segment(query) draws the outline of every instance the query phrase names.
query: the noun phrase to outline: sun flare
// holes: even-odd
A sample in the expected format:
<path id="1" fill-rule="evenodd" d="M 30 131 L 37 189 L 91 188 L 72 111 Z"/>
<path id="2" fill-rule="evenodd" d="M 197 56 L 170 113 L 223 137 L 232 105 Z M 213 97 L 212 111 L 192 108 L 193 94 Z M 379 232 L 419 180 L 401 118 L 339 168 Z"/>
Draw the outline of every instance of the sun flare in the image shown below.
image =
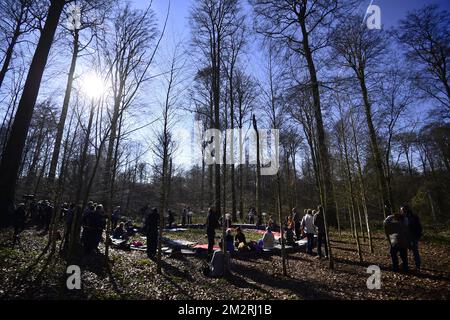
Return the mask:
<path id="1" fill-rule="evenodd" d="M 83 78 L 83 82 L 82 87 L 83 87 L 83 91 L 89 98 L 94 99 L 98 99 L 104 94 L 105 90 L 105 85 L 103 81 L 99 75 L 95 73 L 89 73 Z"/>

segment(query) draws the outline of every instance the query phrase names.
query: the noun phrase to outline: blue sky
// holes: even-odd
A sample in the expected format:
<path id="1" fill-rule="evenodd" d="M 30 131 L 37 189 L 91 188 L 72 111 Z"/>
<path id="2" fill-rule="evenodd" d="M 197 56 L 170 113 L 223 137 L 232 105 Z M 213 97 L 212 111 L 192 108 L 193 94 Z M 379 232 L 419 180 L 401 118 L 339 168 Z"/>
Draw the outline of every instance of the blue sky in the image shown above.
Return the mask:
<path id="1" fill-rule="evenodd" d="M 427 4 L 437 4 L 443 8 L 450 9 L 450 0 L 437 0 L 433 1 L 419 0 L 370 0 L 361 2 L 360 7 L 361 13 L 365 12 L 369 4 L 379 5 L 381 12 L 381 20 L 384 29 L 389 29 L 396 26 L 399 20 L 403 18 L 408 11 L 419 8 Z M 188 20 L 190 9 L 196 0 L 172 0 L 168 25 L 162 47 L 170 47 L 170 43 L 183 41 L 188 45 L 190 37 L 190 28 Z M 264 62 L 261 58 L 257 45 L 253 43 L 248 51 L 247 60 L 247 71 L 258 77 L 262 76 L 258 73 L 263 69 Z M 164 21 L 167 10 L 168 0 L 153 0 L 152 6 L 158 18 L 161 28 Z M 190 151 L 184 143 L 176 156 L 178 164 L 185 165 L 190 159 Z M 185 129 L 193 125 L 192 118 L 187 115 L 183 115 L 183 119 L 177 127 Z M 145 8 L 152 1 L 146 0 L 132 0 L 133 5 L 139 8 Z M 250 11 L 247 1 L 242 1 L 245 5 L 246 10 Z M 145 136 L 148 134 L 143 132 L 142 135 Z M 252 12 L 248 12 L 249 17 Z"/>

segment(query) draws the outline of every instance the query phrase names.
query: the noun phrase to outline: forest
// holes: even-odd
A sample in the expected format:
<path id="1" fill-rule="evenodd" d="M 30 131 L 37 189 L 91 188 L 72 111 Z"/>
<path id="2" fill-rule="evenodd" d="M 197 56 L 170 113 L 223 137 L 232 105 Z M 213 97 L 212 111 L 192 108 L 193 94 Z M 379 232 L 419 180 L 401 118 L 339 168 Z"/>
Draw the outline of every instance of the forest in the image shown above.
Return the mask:
<path id="1" fill-rule="evenodd" d="M 397 1 L 319 0 L 0 0 L 0 300 L 31 299 L 199 299 L 263 300 L 268 299 L 450 299 L 450 13 L 447 1 Z"/>

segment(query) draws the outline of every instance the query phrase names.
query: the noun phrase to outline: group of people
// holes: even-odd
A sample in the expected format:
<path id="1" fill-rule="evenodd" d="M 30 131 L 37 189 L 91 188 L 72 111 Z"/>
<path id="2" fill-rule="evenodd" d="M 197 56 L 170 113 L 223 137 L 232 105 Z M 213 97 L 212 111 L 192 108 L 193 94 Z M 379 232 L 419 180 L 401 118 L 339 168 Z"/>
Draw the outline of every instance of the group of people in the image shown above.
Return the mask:
<path id="1" fill-rule="evenodd" d="M 187 224 L 189 224 L 188 225 L 193 223 L 193 219 L 194 213 L 189 206 L 185 206 L 182 211 L 181 214 L 181 225 L 184 226 Z"/>
<path id="2" fill-rule="evenodd" d="M 394 271 L 399 271 L 399 255 L 402 262 L 402 271 L 406 272 L 409 270 L 408 259 L 408 250 L 412 251 L 416 269 L 420 271 L 421 265 L 421 259 L 419 251 L 419 241 L 422 236 L 422 226 L 419 217 L 413 213 L 408 205 L 403 205 L 399 211 L 387 217 L 384 222 L 384 229 L 389 245 L 389 251 L 392 261 L 392 266 Z"/>

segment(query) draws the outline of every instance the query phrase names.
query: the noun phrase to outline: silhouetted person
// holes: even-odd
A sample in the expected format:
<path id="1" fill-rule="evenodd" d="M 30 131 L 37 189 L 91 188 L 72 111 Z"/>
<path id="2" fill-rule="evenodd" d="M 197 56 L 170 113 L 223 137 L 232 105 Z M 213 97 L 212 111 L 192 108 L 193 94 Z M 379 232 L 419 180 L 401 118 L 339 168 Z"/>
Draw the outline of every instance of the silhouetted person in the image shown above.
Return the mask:
<path id="1" fill-rule="evenodd" d="M 244 244 L 242 245 L 246 245 L 247 243 L 245 235 L 240 227 L 237 227 L 236 230 L 235 240 L 235 244 L 236 248 L 239 248 L 239 245 Z"/>
<path id="2" fill-rule="evenodd" d="M 147 254 L 149 258 L 154 261 L 155 259 L 156 252 L 158 240 L 158 232 L 160 220 L 160 217 L 156 208 L 151 209 L 147 206 L 145 210 L 146 215 L 144 227 L 144 231 L 147 238 Z"/>
<path id="3" fill-rule="evenodd" d="M 402 268 L 404 272 L 408 271 L 408 259 L 407 252 L 409 244 L 409 232 L 407 224 L 406 217 L 400 213 L 396 213 L 387 217 L 384 222 L 384 228 L 386 236 L 390 245 L 390 253 L 392 261 L 392 267 L 395 272 L 399 271 L 399 261 L 398 256 L 399 254 L 402 261 Z"/>
<path id="4" fill-rule="evenodd" d="M 14 234 L 13 244 L 15 244 L 19 239 L 19 235 L 25 228 L 26 214 L 25 205 L 24 203 L 20 203 L 16 209 L 15 209 L 13 218 Z"/>
<path id="5" fill-rule="evenodd" d="M 326 240 L 325 225 L 322 206 L 319 206 L 318 209 L 317 213 L 315 214 L 313 218 L 313 222 L 315 226 L 317 229 L 317 247 L 318 257 L 322 259 L 322 244 L 324 245 L 325 253 L 325 258 L 329 257 L 328 256 L 328 249 Z"/>
<path id="6" fill-rule="evenodd" d="M 207 217 L 206 222 L 206 233 L 208 241 L 208 256 L 209 258 L 213 254 L 213 250 L 215 242 L 215 229 L 218 227 L 219 223 L 217 213 L 215 208 L 209 208 Z"/>
<path id="7" fill-rule="evenodd" d="M 53 212 L 54 208 L 53 208 L 48 200 L 46 200 L 44 204 L 43 213 L 43 220 L 44 228 L 45 232 L 48 232 L 51 222 L 53 216 Z"/>
<path id="8" fill-rule="evenodd" d="M 421 259 L 419 251 L 419 241 L 422 236 L 422 226 L 419 217 L 413 213 L 409 206 L 405 204 L 401 209 L 402 214 L 406 219 L 409 231 L 410 239 L 410 245 L 409 247 L 413 254 L 414 259 L 416 268 L 419 270 L 421 266 Z"/>
<path id="9" fill-rule="evenodd" d="M 85 253 L 89 254 L 99 247 L 98 246 L 102 238 L 102 234 L 104 229 L 106 225 L 106 219 L 103 212 L 103 205 L 97 205 L 96 207 L 92 206 L 88 212 L 83 218 L 83 229 L 82 240 L 85 252 Z"/>
<path id="10" fill-rule="evenodd" d="M 124 227 L 124 223 L 122 221 L 114 230 L 112 235 L 113 239 L 126 239 L 127 232 Z"/>
<path id="11" fill-rule="evenodd" d="M 117 206 L 113 212 L 111 218 L 112 228 L 114 229 L 116 228 L 120 218 L 121 214 L 121 207 L 119 206 Z"/>
<path id="12" fill-rule="evenodd" d="M 175 216 L 173 211 L 172 210 L 168 210 L 168 228 L 171 229 L 173 224 L 175 220 Z"/>
<path id="13" fill-rule="evenodd" d="M 185 206 L 182 211 L 181 216 L 181 222 L 182 226 L 185 226 L 186 224 L 187 219 L 188 211 L 187 207 Z"/>

